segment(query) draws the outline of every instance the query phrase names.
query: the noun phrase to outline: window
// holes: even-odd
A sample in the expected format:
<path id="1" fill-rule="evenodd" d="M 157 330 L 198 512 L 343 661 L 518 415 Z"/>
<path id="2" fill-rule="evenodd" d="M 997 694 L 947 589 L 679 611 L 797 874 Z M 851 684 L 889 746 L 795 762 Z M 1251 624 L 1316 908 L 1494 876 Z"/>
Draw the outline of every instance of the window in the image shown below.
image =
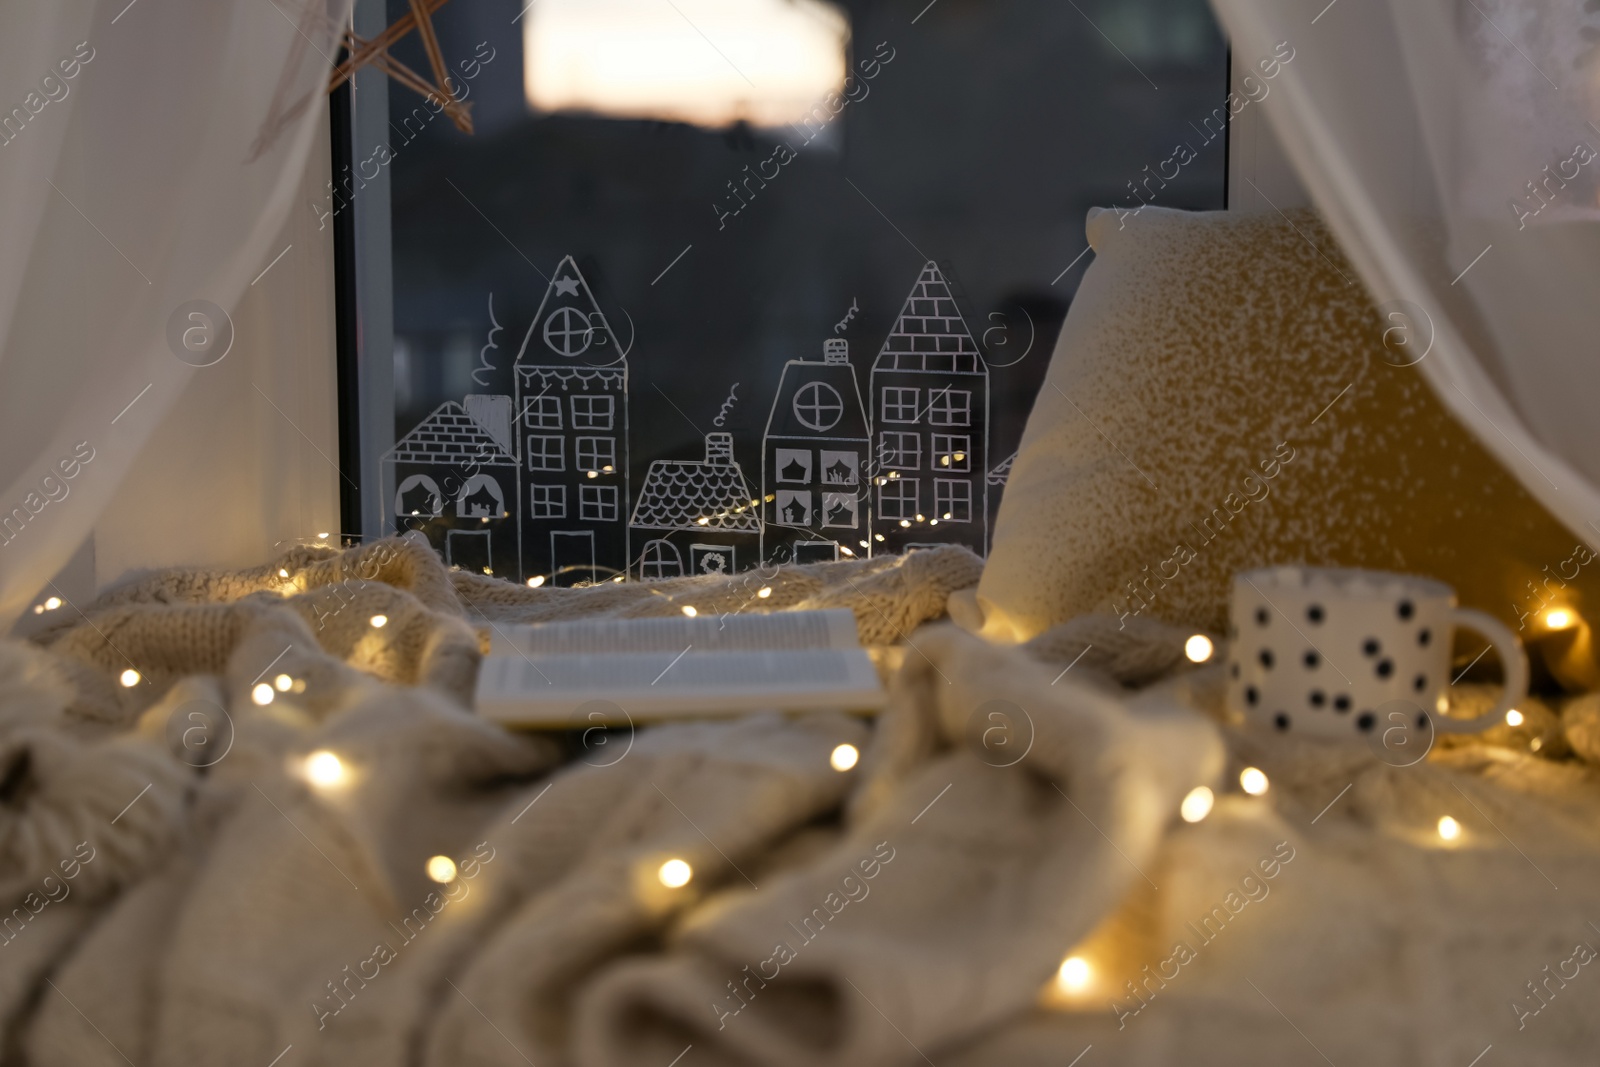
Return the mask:
<path id="1" fill-rule="evenodd" d="M 839 393 L 831 386 L 822 382 L 812 382 L 804 385 L 796 392 L 792 405 L 795 416 L 804 427 L 817 432 L 827 431 L 838 423 L 844 412 L 844 405 Z"/>
<path id="2" fill-rule="evenodd" d="M 535 519 L 562 519 L 566 517 L 566 486 L 531 484 L 529 502 L 530 506 L 529 515 Z"/>
<path id="3" fill-rule="evenodd" d="M 456 3 L 434 12 L 439 54 L 470 108 L 471 135 L 405 85 L 369 69 L 361 93 L 340 91 L 332 162 L 304 221 L 340 234 L 341 367 L 392 369 L 393 396 L 355 395 L 351 418 L 345 470 L 379 472 L 359 492 L 341 529 L 372 539 L 407 475 L 428 472 L 442 488 L 445 517 L 405 519 L 430 531 L 458 521 L 448 464 L 382 465 L 391 446 L 447 403 L 464 434 L 516 457 L 520 487 L 491 464 L 513 519 L 495 528 L 496 578 L 554 580 L 561 560 L 638 579 L 649 534 L 628 525 L 653 463 L 702 465 L 708 434 L 733 435 L 710 465 L 715 497 L 683 508 L 689 522 L 736 499 L 755 500 L 765 533 L 737 539 L 739 570 L 845 549 L 879 551 L 879 480 L 971 478 L 970 521 L 928 531 L 981 552 L 1065 313 L 1092 260 L 1083 239 L 1086 208 L 1215 210 L 1225 207 L 1227 46 L 1206 0 L 1098 0 L 1093 4 L 888 4 L 849 0 L 691 0 L 556 0 Z M 581 485 L 616 485 L 616 519 L 579 521 Z M 387 55 L 432 79 L 426 44 L 413 31 L 391 42 Z M 909 483 L 888 489 L 907 515 L 937 519 L 932 483 L 924 500 Z M 982 95 L 953 88 L 950 71 L 984 69 Z M 696 572 L 689 529 L 671 533 L 685 574 Z M 579 436 L 614 439 L 612 474 L 598 446 L 580 455 Z M 1025 56 L 1048 40 L 1052 62 L 993 63 L 993 56 Z M 528 482 L 565 483 L 567 496 L 531 500 Z M 370 1 L 398 18 L 406 0 Z M 561 452 L 530 437 L 562 435 Z M 1262 57 L 1239 56 L 1241 74 Z"/>
<path id="4" fill-rule="evenodd" d="M 933 447 L 933 459 L 932 466 L 935 471 L 952 472 L 966 472 L 971 470 L 970 436 L 964 435 L 934 434 L 932 439 Z"/>
<path id="5" fill-rule="evenodd" d="M 970 522 L 972 518 L 972 483 L 965 479 L 941 479 L 935 479 L 935 515 L 942 520 L 956 522 Z"/>
<path id="6" fill-rule="evenodd" d="M 525 439 L 530 471 L 560 471 L 565 469 L 565 439 L 560 436 L 530 436 Z"/>
<path id="7" fill-rule="evenodd" d="M 893 478 L 885 480 L 879 487 L 879 516 L 888 520 L 915 520 L 920 511 L 919 479 Z"/>
<path id="8" fill-rule="evenodd" d="M 609 395 L 580 394 L 572 397 L 572 427 L 578 429 L 612 430 L 613 424 L 615 399 Z"/>
<path id="9" fill-rule="evenodd" d="M 612 437 L 594 437 L 586 436 L 576 438 L 576 459 L 577 469 L 581 471 L 595 471 L 603 473 L 614 473 L 616 469 L 616 439 Z"/>
<path id="10" fill-rule="evenodd" d="M 561 429 L 562 425 L 560 397 L 556 396 L 541 395 L 526 399 L 524 419 L 527 427 L 534 429 Z"/>
<path id="11" fill-rule="evenodd" d="M 680 577 L 683 573 L 683 563 L 680 551 L 669 541 L 662 539 L 647 541 L 642 553 L 640 567 L 640 576 L 642 580 L 650 581 Z"/>
<path id="12" fill-rule="evenodd" d="M 938 426 L 962 427 L 971 425 L 971 391 L 943 388 L 930 392 L 928 418 L 930 424 Z"/>
<path id="13" fill-rule="evenodd" d="M 886 431 L 879 434 L 879 456 L 881 469 L 917 470 L 921 461 L 921 435 L 915 432 L 902 432 Z"/>
<path id="14" fill-rule="evenodd" d="M 616 486 L 602 485 L 580 485 L 579 490 L 579 518 L 584 521 L 613 522 L 618 518 L 618 495 Z"/>
<path id="15" fill-rule="evenodd" d="M 917 421 L 919 389 L 903 387 L 885 387 L 882 393 L 881 415 L 884 422 L 908 423 Z"/>

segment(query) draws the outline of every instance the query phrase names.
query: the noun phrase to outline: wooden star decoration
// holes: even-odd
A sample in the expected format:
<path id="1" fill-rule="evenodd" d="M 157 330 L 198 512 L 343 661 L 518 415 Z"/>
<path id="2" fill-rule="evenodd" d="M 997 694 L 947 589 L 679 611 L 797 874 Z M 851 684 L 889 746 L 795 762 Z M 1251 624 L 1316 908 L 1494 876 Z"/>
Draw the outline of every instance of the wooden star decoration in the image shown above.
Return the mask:
<path id="1" fill-rule="evenodd" d="M 298 24 L 289 19 L 297 31 L 266 116 L 247 156 L 247 164 L 263 155 L 276 141 L 281 132 L 311 105 L 315 92 L 304 94 L 292 103 L 288 102 L 295 71 L 299 69 L 307 47 L 316 48 L 311 35 L 335 33 L 346 58 L 337 64 L 323 52 L 323 56 L 334 68 L 326 89 L 330 94 L 362 67 L 370 65 L 427 98 L 438 100 L 457 128 L 470 135 L 473 131 L 469 104 L 455 97 L 430 16 L 449 0 L 409 0 L 411 10 L 371 40 L 364 39 L 345 26 L 335 25 L 326 9 L 326 0 L 305 0 L 300 7 Z M 437 84 L 432 84 L 388 54 L 388 48 L 412 30 L 417 28 Z M 290 18 L 274 0 L 273 5 L 286 20 Z"/>
<path id="2" fill-rule="evenodd" d="M 468 135 L 473 132 L 470 105 L 458 99 L 452 90 L 448 73 L 431 19 L 432 13 L 446 4 L 449 0 L 409 0 L 411 11 L 397 20 L 374 38 L 367 40 L 349 30 L 344 31 L 342 44 L 348 56 L 334 70 L 327 87 L 330 93 L 346 81 L 360 68 L 370 65 L 426 98 L 439 100 L 457 128 Z M 435 82 L 431 84 L 415 72 L 389 55 L 387 49 L 413 29 L 417 30 L 428 59 Z"/>

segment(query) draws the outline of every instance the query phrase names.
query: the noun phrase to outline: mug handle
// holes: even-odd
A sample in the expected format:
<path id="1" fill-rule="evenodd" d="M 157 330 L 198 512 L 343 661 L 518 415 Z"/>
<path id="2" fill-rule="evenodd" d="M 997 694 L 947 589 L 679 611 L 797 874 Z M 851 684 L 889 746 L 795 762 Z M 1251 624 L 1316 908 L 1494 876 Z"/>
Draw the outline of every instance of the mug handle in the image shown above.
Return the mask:
<path id="1" fill-rule="evenodd" d="M 1468 733 L 1481 731 L 1503 720 L 1504 715 L 1526 697 L 1529 675 L 1527 658 L 1519 640 L 1501 621 L 1480 610 L 1459 607 L 1452 610 L 1453 626 L 1475 630 L 1490 640 L 1500 659 L 1504 675 L 1504 690 L 1500 699 L 1491 711 L 1469 720 L 1454 719 L 1435 715 L 1435 728 L 1442 733 Z"/>

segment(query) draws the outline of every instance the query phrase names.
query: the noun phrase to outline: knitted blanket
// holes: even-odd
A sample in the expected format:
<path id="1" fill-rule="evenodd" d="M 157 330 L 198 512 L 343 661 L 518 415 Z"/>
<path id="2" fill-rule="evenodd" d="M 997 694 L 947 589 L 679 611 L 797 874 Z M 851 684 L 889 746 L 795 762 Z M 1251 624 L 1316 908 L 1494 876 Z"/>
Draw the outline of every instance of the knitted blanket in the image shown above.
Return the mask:
<path id="1" fill-rule="evenodd" d="M 937 620 L 950 593 L 976 583 L 980 562 L 959 548 L 738 576 L 533 590 L 448 571 L 424 545 L 387 540 L 355 549 L 299 548 L 255 571 L 155 573 L 77 607 L 30 644 L 0 643 L 0 981 L 5 1062 L 37 1064 L 736 1065 L 1069 1063 L 1092 1047 L 1093 1063 L 1307 1062 L 1464 1065 L 1491 1044 L 1519 1063 L 1588 1063 L 1600 1031 L 1586 988 L 1600 921 L 1600 706 L 1584 697 L 1557 714 L 1530 700 L 1522 725 L 1459 741 L 1411 767 L 1393 767 L 1364 750 L 1252 734 L 1226 723 L 1215 668 L 1188 669 L 1181 632 L 1156 622 L 1077 619 L 1020 648 L 996 648 Z M 482 647 L 507 621 L 677 613 L 687 603 L 704 613 L 848 606 L 891 680 L 891 705 L 874 724 L 830 713 L 677 724 L 606 735 L 517 736 L 472 716 L 469 696 Z M 1216 809 L 1193 826 L 1175 818 L 1181 799 L 1201 783 L 1218 788 Z M 1248 763 L 1271 778 L 1265 797 L 1223 788 Z M 1086 962 L 1074 983 L 1050 980 L 1069 952 Z M 838 772 L 829 756 L 842 743 L 860 749 L 860 764 Z M 1460 836 L 1441 843 L 1440 815 L 1457 818 Z M 687 864 L 690 879 L 664 877 L 670 860 Z"/>

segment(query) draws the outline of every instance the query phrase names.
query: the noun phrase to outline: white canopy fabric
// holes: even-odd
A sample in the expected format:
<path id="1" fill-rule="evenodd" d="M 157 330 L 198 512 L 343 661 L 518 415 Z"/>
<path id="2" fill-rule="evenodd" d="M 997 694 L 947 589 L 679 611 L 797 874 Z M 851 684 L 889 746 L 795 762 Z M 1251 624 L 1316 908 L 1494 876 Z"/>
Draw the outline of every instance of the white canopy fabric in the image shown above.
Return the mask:
<path id="1" fill-rule="evenodd" d="M 1416 362 L 1447 407 L 1559 518 L 1591 544 L 1600 543 L 1600 237 L 1600 4 L 1561 0 L 1212 0 L 1232 43 L 1236 71 L 1252 69 L 1285 41 L 1294 52 L 1259 103 L 1301 179 L 1386 316 L 1384 340 L 1396 364 Z"/>
<path id="2" fill-rule="evenodd" d="M 236 0 L 175 4 L 153 0 L 67 1 L 0 5 L 0 628 L 16 617 L 84 541 L 146 443 L 197 367 L 220 355 L 227 338 L 226 314 L 276 251 L 272 245 L 287 216 L 325 100 L 325 87 L 339 26 L 348 18 L 349 0 Z"/>

